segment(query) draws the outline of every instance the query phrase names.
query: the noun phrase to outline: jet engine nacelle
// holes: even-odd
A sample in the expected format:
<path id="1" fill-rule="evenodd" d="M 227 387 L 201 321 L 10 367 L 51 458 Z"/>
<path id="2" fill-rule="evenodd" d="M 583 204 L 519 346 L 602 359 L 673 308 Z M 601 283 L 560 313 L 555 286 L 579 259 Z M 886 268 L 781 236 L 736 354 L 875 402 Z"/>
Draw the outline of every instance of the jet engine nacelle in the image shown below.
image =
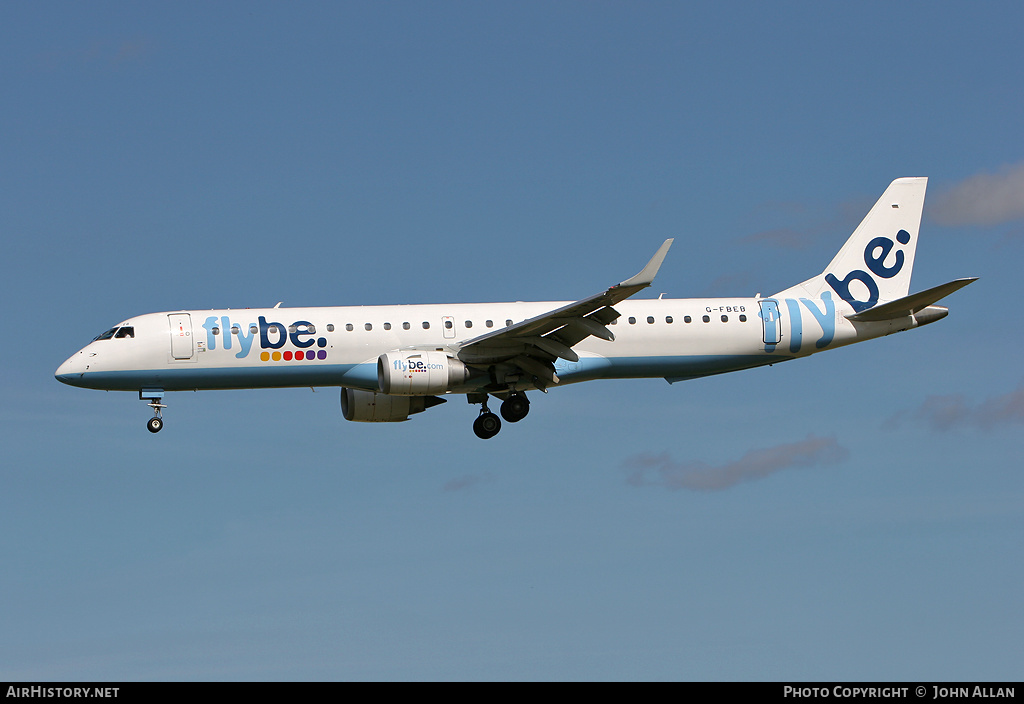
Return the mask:
<path id="1" fill-rule="evenodd" d="M 349 421 L 366 422 L 399 422 L 407 420 L 410 415 L 422 412 L 428 408 L 445 402 L 446 400 L 430 396 L 396 396 L 348 388 L 341 388 L 341 405 L 344 418 Z"/>
<path id="2" fill-rule="evenodd" d="M 399 350 L 382 354 L 378 359 L 378 381 L 380 390 L 385 394 L 401 396 L 413 396 L 439 394 L 444 393 L 464 383 L 469 377 L 469 370 L 463 362 L 438 351 Z"/>

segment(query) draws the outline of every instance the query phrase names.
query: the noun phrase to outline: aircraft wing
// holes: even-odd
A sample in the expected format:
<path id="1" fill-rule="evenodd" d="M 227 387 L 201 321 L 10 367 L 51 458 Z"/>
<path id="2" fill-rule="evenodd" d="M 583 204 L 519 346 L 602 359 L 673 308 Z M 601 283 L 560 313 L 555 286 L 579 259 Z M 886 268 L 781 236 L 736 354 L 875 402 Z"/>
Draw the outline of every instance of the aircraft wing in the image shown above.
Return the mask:
<path id="1" fill-rule="evenodd" d="M 650 286 L 673 241 L 667 239 L 640 273 L 595 295 L 535 317 L 466 341 L 462 344 L 457 353 L 459 359 L 469 365 L 486 365 L 506 363 L 518 368 L 527 375 L 536 377 L 539 388 L 558 382 L 553 363 L 558 357 L 575 363 L 580 358 L 571 348 L 591 335 L 610 341 L 614 340 L 614 335 L 606 326 L 621 315 L 612 306 Z"/>

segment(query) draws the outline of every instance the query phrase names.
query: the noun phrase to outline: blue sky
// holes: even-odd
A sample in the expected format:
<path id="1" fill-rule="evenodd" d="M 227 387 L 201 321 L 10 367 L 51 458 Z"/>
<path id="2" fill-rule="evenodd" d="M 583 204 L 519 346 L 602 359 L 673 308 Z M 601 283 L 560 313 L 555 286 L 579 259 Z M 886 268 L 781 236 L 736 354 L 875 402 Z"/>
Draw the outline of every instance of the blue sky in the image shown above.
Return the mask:
<path id="1" fill-rule="evenodd" d="M 7 3 L 0 11 L 0 211 L 7 324 L 0 425 L 0 678 L 21 680 L 192 679 L 1020 679 L 1024 526 L 1022 332 L 1014 321 L 1024 236 L 1020 4 L 622 3 Z M 469 429 L 476 410 L 458 399 L 398 425 L 346 424 L 335 388 L 171 394 L 163 433 L 145 432 L 149 410 L 131 394 L 82 391 L 55 382 L 54 368 L 99 332 L 136 313 L 193 308 L 579 299 L 636 273 L 665 237 L 677 238 L 651 293 L 675 297 L 772 293 L 819 272 L 890 181 L 903 175 L 931 177 L 912 289 L 973 275 L 982 280 L 949 298 L 950 317 L 930 327 L 770 368 L 677 384 L 648 380 L 580 384 L 535 398 L 530 418 L 483 443 Z M 735 479 L 708 491 L 677 479 L 695 468 Z"/>

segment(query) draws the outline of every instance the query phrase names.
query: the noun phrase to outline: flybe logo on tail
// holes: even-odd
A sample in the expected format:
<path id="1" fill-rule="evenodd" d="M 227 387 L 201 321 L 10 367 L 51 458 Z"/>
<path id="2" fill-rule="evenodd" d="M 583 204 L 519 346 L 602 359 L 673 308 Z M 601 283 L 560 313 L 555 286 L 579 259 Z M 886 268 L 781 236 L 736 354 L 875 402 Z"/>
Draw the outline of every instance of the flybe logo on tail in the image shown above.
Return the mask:
<path id="1" fill-rule="evenodd" d="M 840 297 L 847 302 L 859 313 L 876 305 L 879 299 L 879 289 L 877 283 L 871 274 L 883 279 L 893 278 L 902 270 L 905 260 L 904 252 L 900 249 L 896 250 L 893 265 L 886 266 L 885 261 L 895 247 L 893 240 L 887 237 L 878 236 L 871 240 L 864 249 L 863 260 L 868 271 L 853 269 L 842 281 L 830 272 L 825 276 L 825 280 Z M 850 292 L 850 283 L 856 280 L 866 287 L 868 295 L 867 300 L 859 300 Z M 907 231 L 901 229 L 896 235 L 896 242 L 902 245 L 907 245 L 912 237 Z"/>

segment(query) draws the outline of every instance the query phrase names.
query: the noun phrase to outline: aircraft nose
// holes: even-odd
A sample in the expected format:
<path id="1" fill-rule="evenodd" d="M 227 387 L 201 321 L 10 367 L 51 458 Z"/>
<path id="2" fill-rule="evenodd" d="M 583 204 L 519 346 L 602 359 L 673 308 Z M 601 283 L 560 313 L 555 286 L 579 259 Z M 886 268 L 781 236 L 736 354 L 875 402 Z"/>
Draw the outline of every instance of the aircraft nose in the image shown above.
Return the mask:
<path id="1" fill-rule="evenodd" d="M 55 378 L 60 382 L 71 385 L 76 385 L 81 379 L 84 372 L 85 365 L 80 351 L 61 364 L 55 372 Z"/>

